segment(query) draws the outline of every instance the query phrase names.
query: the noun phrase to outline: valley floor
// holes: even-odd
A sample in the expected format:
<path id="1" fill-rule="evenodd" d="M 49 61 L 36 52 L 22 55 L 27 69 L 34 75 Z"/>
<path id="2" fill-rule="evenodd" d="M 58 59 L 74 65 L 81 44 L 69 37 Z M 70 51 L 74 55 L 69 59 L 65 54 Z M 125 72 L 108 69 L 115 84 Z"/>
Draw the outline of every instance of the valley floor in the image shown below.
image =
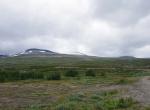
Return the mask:
<path id="1" fill-rule="evenodd" d="M 150 110 L 150 59 L 131 59 L 109 58 L 96 58 L 90 57 L 86 58 L 70 57 L 53 58 L 41 57 L 16 57 L 12 58 L 8 58 L 0 59 L 0 110 Z"/>
<path id="2" fill-rule="evenodd" d="M 27 81 L 8 83 L 1 83 L 0 86 L 0 109 L 3 110 L 46 110 L 57 109 L 57 107 L 61 103 L 67 103 L 63 101 L 71 95 L 75 94 L 79 94 L 82 96 L 80 97 L 75 97 L 77 101 L 82 102 L 83 99 L 83 101 L 90 100 L 88 96 L 94 97 L 93 94 L 104 92 L 119 91 L 119 95 L 114 96 L 117 97 L 132 97 L 137 103 L 134 108 L 129 109 L 132 110 L 136 108 L 136 109 L 143 110 L 148 110 L 150 109 L 145 109 L 146 106 L 149 106 L 150 102 L 150 77 L 143 77 L 139 79 L 138 80 L 138 81 L 132 84 L 127 84 L 123 85 L 117 84 L 109 85 L 111 84 L 80 84 L 68 81 Z M 58 109 L 59 110 L 73 110 L 71 109 Z M 128 109 L 128 108 L 124 109 L 116 109 L 119 110 L 129 110 Z M 97 102 L 91 103 L 86 102 L 88 103 L 85 104 L 93 104 Z M 114 109 L 108 108 L 105 110 L 112 110 Z M 81 100 L 79 99 L 77 98 L 81 98 Z M 101 109 L 97 109 L 95 110 L 99 110 Z M 91 109 L 86 109 L 89 110 Z"/>

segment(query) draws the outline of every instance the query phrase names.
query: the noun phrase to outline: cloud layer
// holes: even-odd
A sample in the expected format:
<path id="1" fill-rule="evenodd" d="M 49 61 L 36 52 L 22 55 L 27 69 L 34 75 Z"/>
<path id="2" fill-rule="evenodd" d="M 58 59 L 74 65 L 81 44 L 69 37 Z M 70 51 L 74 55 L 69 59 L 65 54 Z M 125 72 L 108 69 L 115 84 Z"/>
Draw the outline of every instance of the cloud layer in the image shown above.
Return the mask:
<path id="1" fill-rule="evenodd" d="M 37 48 L 42 48 L 64 53 L 68 53 L 81 52 L 86 54 L 102 56 L 112 56 L 131 55 L 139 57 L 150 57 L 150 18 L 150 6 L 149 8 L 150 1 L 144 0 L 80 0 L 1 0 L 0 3 L 0 53 L 13 53 L 23 51 L 21 50 L 34 47 Z"/>

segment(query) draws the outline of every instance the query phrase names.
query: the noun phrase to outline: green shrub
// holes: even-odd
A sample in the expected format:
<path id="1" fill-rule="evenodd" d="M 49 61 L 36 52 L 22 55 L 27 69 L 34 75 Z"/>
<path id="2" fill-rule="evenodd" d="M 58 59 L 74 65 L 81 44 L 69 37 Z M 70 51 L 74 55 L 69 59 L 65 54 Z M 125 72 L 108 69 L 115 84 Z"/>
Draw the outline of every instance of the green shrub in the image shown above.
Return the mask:
<path id="1" fill-rule="evenodd" d="M 2 70 L 4 71 L 0 71 L 0 82 L 10 81 L 19 80 L 19 71 L 8 71 Z"/>
<path id="2" fill-rule="evenodd" d="M 82 93 L 73 94 L 70 96 L 69 97 L 69 101 L 77 101 L 78 102 L 83 100 L 85 96 L 84 93 L 80 92 Z"/>
<path id="3" fill-rule="evenodd" d="M 133 105 L 134 103 L 133 99 L 131 98 L 120 98 L 118 101 L 118 108 L 127 108 Z"/>
<path id="4" fill-rule="evenodd" d="M 90 76 L 95 77 L 96 75 L 94 71 L 92 70 L 87 70 L 85 75 L 88 76 Z"/>
<path id="5" fill-rule="evenodd" d="M 65 76 L 70 77 L 74 77 L 78 76 L 79 72 L 78 74 L 78 71 L 74 70 L 70 70 L 66 72 L 65 75 Z"/>
<path id="6" fill-rule="evenodd" d="M 93 94 L 90 98 L 93 100 L 99 101 L 97 100 L 102 100 L 102 96 L 99 94 Z"/>
<path id="7" fill-rule="evenodd" d="M 5 72 L 4 72 L 0 70 L 0 82 L 5 82 Z"/>
<path id="8" fill-rule="evenodd" d="M 54 110 L 76 110 L 76 107 L 77 103 L 75 102 L 67 102 L 69 103 L 65 103 L 57 105 Z"/>
<path id="9" fill-rule="evenodd" d="M 2 70 L 4 71 L 0 71 L 0 82 L 11 81 L 23 80 L 32 79 L 43 79 L 43 75 L 44 74 L 33 71 L 23 71 L 9 70 Z"/>
<path id="10" fill-rule="evenodd" d="M 99 76 L 105 77 L 106 75 L 107 74 L 103 72 L 99 74 L 101 75 Z"/>
<path id="11" fill-rule="evenodd" d="M 108 99 L 110 100 L 106 100 L 104 103 L 103 107 L 107 109 L 105 110 L 113 110 L 118 109 L 118 101 L 114 99 Z"/>
<path id="12" fill-rule="evenodd" d="M 130 107 L 135 103 L 132 98 L 125 98 L 115 99 L 111 99 L 111 97 L 108 101 L 107 99 L 102 106 L 105 108 L 109 110 L 122 109 L 129 108 Z"/>
<path id="13" fill-rule="evenodd" d="M 42 109 L 42 105 L 38 104 L 40 105 L 28 105 L 30 106 L 25 109 L 26 110 L 41 110 Z"/>
<path id="14" fill-rule="evenodd" d="M 20 71 L 19 76 L 20 74 L 19 78 L 20 76 L 20 80 L 34 79 L 43 79 L 43 73 L 41 73 L 34 71 Z"/>
<path id="15" fill-rule="evenodd" d="M 145 107 L 145 109 L 143 110 L 150 110 L 150 107 Z"/>
<path id="16" fill-rule="evenodd" d="M 103 107 L 101 102 L 97 102 L 95 105 L 95 110 L 105 110 L 105 108 Z"/>
<path id="17" fill-rule="evenodd" d="M 112 90 L 110 91 L 104 91 L 100 94 L 103 96 L 106 97 L 110 96 L 108 97 L 118 94 L 118 90 Z"/>
<path id="18" fill-rule="evenodd" d="M 61 78 L 61 77 L 60 73 L 56 72 L 54 73 L 50 73 L 45 75 L 45 79 L 48 80 L 60 80 Z"/>
<path id="19" fill-rule="evenodd" d="M 128 82 L 128 80 L 124 78 L 123 78 L 119 80 L 118 83 L 119 84 L 127 84 Z"/>

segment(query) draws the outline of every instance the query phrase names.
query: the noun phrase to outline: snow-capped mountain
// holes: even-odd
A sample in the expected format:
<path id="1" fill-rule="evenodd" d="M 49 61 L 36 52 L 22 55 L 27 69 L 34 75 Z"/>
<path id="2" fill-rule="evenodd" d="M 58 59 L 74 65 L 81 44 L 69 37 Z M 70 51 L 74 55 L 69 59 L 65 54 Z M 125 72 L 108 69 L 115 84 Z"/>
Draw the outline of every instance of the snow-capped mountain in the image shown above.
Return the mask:
<path id="1" fill-rule="evenodd" d="M 77 55 L 88 56 L 86 54 L 79 52 L 72 52 L 71 55 Z"/>
<path id="2" fill-rule="evenodd" d="M 28 49 L 22 54 L 51 54 L 49 55 L 57 54 L 57 53 L 47 50 L 43 49 L 31 48 L 32 49 Z"/>
<path id="3" fill-rule="evenodd" d="M 72 54 L 65 54 L 59 53 L 44 49 L 30 48 L 32 49 L 28 49 L 23 52 L 13 55 L 10 56 L 13 57 L 59 57 L 60 59 L 60 57 L 75 58 L 80 58 L 87 59 L 92 58 L 90 56 L 83 54 L 79 52 L 76 52 Z"/>
<path id="4" fill-rule="evenodd" d="M 58 53 L 51 51 L 43 49 L 31 48 L 32 49 L 28 49 L 23 52 L 13 55 L 14 56 L 46 56 L 57 55 Z"/>

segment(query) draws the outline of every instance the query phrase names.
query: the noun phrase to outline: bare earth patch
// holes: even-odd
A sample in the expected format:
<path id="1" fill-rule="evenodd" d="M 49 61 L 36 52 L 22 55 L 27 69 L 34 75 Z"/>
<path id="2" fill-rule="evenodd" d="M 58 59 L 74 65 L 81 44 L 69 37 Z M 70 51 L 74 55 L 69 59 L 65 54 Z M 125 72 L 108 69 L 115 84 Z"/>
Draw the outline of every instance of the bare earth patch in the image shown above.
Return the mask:
<path id="1" fill-rule="evenodd" d="M 150 77 L 145 77 L 143 78 L 139 81 L 130 87 L 129 88 L 129 94 L 139 102 L 143 104 L 144 105 L 150 105 Z"/>
<path id="2" fill-rule="evenodd" d="M 54 102 L 55 102 L 62 99 L 66 96 L 72 93 L 83 92 L 88 92 L 92 93 L 102 91 L 118 90 L 122 90 L 124 91 L 121 96 L 127 96 L 132 97 L 140 103 L 144 105 L 149 105 L 150 103 L 150 78 L 148 77 L 144 77 L 137 82 L 133 84 L 125 85 L 103 85 L 99 84 L 89 85 L 78 85 L 72 84 L 65 82 L 49 82 L 25 83 L 1 83 L 0 86 L 0 109 L 7 108 L 11 108 L 18 109 L 27 107 L 31 105 L 37 105 L 39 104 L 43 106 L 47 106 Z"/>
<path id="3" fill-rule="evenodd" d="M 3 83 L 5 84 L 0 84 L 0 109 L 5 108 L 23 108 L 32 105 L 37 105 L 39 104 L 43 106 L 46 106 L 54 102 L 61 97 L 61 95 L 67 94 L 69 92 L 68 89 L 71 89 L 65 85 L 61 84 L 53 83 L 42 83 L 44 84 L 36 83 L 23 84 L 7 83 Z"/>

